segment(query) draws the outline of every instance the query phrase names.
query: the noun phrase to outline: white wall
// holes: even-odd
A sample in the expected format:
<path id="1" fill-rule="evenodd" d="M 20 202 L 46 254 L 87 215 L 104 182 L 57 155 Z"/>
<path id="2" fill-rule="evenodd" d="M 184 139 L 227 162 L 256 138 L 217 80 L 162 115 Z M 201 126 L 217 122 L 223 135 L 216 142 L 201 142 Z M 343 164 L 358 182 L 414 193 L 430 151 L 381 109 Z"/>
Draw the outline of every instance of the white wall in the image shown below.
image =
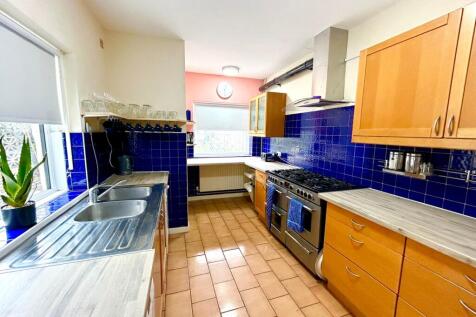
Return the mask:
<path id="1" fill-rule="evenodd" d="M 151 37 L 112 32 L 107 32 L 105 41 L 106 63 L 106 75 L 107 91 L 115 97 L 125 103 L 148 104 L 158 110 L 173 110 L 179 112 L 179 118 L 185 118 L 185 72 L 184 41 L 180 40 Z"/>
<path id="2" fill-rule="evenodd" d="M 73 131 L 80 131 L 79 100 L 88 98 L 92 92 L 101 92 L 105 90 L 105 77 L 104 52 L 99 46 L 99 38 L 103 37 L 104 33 L 102 28 L 81 0 L 50 0 L 46 1 L 28 0 L 2 0 L 0 4 L 0 9 L 8 14 L 59 48 L 65 53 L 64 68 L 66 103 L 68 113 L 69 128 Z"/>

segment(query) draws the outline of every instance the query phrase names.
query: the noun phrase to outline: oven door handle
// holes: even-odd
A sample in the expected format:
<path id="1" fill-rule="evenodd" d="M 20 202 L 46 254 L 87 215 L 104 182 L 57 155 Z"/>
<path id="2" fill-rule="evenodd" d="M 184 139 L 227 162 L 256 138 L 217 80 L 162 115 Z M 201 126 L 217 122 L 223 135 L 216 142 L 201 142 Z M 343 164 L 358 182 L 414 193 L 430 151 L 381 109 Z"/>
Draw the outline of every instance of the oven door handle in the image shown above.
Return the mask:
<path id="1" fill-rule="evenodd" d="M 312 213 L 313 212 L 314 212 L 312 209 L 303 204 L 303 208 L 307 210 Z M 287 196 L 285 197 L 289 200 L 293 199 L 289 196 Z"/>
<path id="2" fill-rule="evenodd" d="M 284 193 L 280 191 L 276 189 L 275 188 L 275 192 L 281 195 L 282 194 Z"/>
<path id="3" fill-rule="evenodd" d="M 295 238 L 286 231 L 285 230 L 286 235 L 290 238 L 304 250 L 307 254 L 308 255 L 309 255 L 313 252 L 310 251 L 305 247 Z"/>

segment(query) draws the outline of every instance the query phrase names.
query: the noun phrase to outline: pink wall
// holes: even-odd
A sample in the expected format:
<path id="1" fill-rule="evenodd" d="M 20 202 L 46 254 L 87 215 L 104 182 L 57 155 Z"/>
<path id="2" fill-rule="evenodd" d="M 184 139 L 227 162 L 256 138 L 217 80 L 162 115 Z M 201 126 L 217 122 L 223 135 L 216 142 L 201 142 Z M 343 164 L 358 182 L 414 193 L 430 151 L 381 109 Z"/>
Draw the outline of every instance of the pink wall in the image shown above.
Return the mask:
<path id="1" fill-rule="evenodd" d="M 185 76 L 186 94 L 186 103 L 187 109 L 192 109 L 193 103 L 198 102 L 209 103 L 214 102 L 224 104 L 240 104 L 247 105 L 250 99 L 260 93 L 258 89 L 263 83 L 263 80 L 259 79 L 242 78 L 200 73 L 186 72 Z M 233 86 L 233 95 L 228 99 L 224 100 L 219 97 L 216 92 L 217 84 L 221 81 L 227 81 Z"/>

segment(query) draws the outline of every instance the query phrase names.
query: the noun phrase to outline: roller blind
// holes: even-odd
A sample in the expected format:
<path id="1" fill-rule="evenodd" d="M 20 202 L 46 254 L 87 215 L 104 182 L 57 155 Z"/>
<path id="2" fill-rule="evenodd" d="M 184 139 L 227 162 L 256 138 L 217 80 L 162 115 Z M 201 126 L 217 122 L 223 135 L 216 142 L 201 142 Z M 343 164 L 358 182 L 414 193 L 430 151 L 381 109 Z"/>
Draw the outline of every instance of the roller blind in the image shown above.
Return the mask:
<path id="1" fill-rule="evenodd" d="M 196 104 L 195 106 L 194 113 L 197 129 L 206 130 L 236 131 L 248 131 L 248 107 L 244 106 L 214 105 Z"/>
<path id="2" fill-rule="evenodd" d="M 7 17 L 0 15 L 0 121 L 10 122 L 62 124 L 62 117 L 59 104 L 59 98 L 57 82 L 57 58 L 54 52 L 47 47 L 21 26 L 16 24 Z"/>

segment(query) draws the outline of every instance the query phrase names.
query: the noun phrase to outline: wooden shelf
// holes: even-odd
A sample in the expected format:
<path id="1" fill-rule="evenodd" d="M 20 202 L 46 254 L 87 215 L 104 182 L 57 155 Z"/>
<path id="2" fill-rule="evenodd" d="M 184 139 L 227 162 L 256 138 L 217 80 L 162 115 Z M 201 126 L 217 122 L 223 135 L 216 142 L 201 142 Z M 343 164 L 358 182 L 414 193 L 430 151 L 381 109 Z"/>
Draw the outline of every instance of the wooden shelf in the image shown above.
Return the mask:
<path id="1" fill-rule="evenodd" d="M 110 118 L 114 118 L 119 119 L 130 121 L 155 122 L 166 122 L 180 124 L 186 124 L 189 122 L 188 121 L 181 119 L 167 119 L 145 118 L 138 118 L 128 117 L 109 112 L 89 112 L 87 113 L 82 114 L 82 117 L 86 119 L 91 119 L 106 120 Z"/>

